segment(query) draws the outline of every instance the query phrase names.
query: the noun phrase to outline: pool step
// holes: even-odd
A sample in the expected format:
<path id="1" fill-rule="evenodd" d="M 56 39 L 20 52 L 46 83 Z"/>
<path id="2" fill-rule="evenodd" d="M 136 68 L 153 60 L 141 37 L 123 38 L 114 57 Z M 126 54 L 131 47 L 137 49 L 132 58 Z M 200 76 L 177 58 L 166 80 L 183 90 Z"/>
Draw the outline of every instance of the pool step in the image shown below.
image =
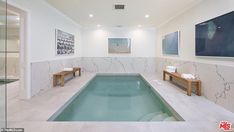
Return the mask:
<path id="1" fill-rule="evenodd" d="M 162 121 L 175 121 L 177 120 L 173 117 L 171 116 L 166 118 Z"/>
<path id="2" fill-rule="evenodd" d="M 158 114 L 151 119 L 150 121 L 162 121 L 167 118 L 170 117 L 165 113 L 160 113 L 162 114 Z"/>
<path id="3" fill-rule="evenodd" d="M 139 121 L 176 121 L 176 120 L 173 116 L 169 116 L 168 114 L 161 112 L 154 112 L 147 114 L 140 118 Z"/>
<path id="4" fill-rule="evenodd" d="M 161 112 L 152 112 L 154 113 L 150 113 L 145 115 L 138 120 L 140 121 L 149 121 L 155 116 L 160 114 L 164 114 Z"/>

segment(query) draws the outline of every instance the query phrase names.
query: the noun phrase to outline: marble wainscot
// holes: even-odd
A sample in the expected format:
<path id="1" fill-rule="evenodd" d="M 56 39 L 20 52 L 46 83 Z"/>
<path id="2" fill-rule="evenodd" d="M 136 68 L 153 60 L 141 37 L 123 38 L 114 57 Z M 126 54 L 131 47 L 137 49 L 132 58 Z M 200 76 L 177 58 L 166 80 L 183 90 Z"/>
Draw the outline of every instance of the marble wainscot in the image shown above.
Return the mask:
<path id="1" fill-rule="evenodd" d="M 217 65 L 213 64 L 204 63 L 188 61 L 179 60 L 162 58 L 156 58 L 156 65 L 157 71 L 161 77 L 162 75 L 162 70 L 168 65 L 172 65 L 177 67 L 178 68 L 178 72 L 183 73 L 191 73 L 195 75 L 196 77 L 202 81 L 202 96 L 223 107 L 230 111 L 234 112 L 234 100 L 233 102 L 234 96 L 234 66 Z"/>
<path id="2" fill-rule="evenodd" d="M 47 90 L 53 87 L 52 85 L 53 79 L 53 74 L 60 71 L 65 68 L 70 67 L 81 67 L 81 58 L 76 58 L 72 59 L 56 60 L 49 61 L 31 63 L 31 95 L 33 96 L 39 93 Z M 69 76 L 68 78 L 65 79 L 69 79 Z"/>
<path id="3" fill-rule="evenodd" d="M 62 70 L 63 68 L 68 67 L 80 67 L 82 68 L 82 72 L 91 73 L 151 73 L 156 71 L 156 67 L 155 58 L 144 58 L 136 57 L 138 58 L 128 57 L 119 58 L 117 57 L 81 57 L 83 58 L 78 58 L 62 60 L 57 60 L 40 62 L 36 62 L 31 64 L 31 90 L 32 96 L 49 89 L 52 88 L 52 78 L 53 74 Z"/>
<path id="4" fill-rule="evenodd" d="M 140 57 L 98 57 L 83 57 L 82 60 L 82 67 L 84 71 L 84 72 L 88 72 L 107 73 L 149 73 L 156 72 L 156 62 L 154 57 L 150 58 L 144 57 L 146 58 Z"/>

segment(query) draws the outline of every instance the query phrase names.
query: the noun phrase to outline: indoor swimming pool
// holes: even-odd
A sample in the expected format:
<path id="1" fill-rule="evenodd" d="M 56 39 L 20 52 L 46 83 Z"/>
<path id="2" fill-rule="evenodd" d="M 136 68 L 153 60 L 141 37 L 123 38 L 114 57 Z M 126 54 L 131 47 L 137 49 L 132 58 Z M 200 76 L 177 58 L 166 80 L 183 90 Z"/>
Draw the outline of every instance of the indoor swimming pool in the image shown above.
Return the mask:
<path id="1" fill-rule="evenodd" d="M 51 121 L 136 121 L 144 122 L 153 121 L 182 121 L 183 119 L 169 106 L 151 86 L 147 83 L 141 75 L 138 74 L 134 75 L 96 75 L 81 91 L 76 94 L 59 110 L 48 120 Z"/>

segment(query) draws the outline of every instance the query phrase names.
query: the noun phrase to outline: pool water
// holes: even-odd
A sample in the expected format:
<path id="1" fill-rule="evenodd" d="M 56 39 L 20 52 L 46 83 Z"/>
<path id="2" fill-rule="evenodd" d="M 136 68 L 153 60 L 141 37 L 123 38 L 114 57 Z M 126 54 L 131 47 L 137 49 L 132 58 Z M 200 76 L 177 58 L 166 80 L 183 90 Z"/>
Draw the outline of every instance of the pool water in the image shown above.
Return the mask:
<path id="1" fill-rule="evenodd" d="M 78 93 L 69 101 L 57 112 L 48 120 L 59 121 L 178 121 L 182 119 L 169 108 L 170 106 L 166 105 L 150 86 L 146 82 L 140 75 L 97 75 L 90 82 L 80 93 Z"/>
<path id="2" fill-rule="evenodd" d="M 17 79 L 0 79 L 0 85 L 2 85 L 10 83 L 17 81 L 19 80 Z"/>

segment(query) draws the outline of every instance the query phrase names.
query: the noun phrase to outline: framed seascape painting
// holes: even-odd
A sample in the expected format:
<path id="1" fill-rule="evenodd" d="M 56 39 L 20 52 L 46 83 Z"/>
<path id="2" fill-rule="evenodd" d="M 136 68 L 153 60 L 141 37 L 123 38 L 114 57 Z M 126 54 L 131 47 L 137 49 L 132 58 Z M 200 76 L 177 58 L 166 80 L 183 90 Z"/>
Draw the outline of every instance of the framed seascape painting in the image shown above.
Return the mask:
<path id="1" fill-rule="evenodd" d="M 108 38 L 108 52 L 111 53 L 131 53 L 131 39 L 129 38 Z"/>
<path id="2" fill-rule="evenodd" d="M 164 36 L 162 42 L 162 47 L 163 55 L 174 55 L 178 56 L 179 54 L 179 45 L 180 41 L 179 40 L 180 36 L 180 32 L 178 31 L 171 33 Z"/>
<path id="3" fill-rule="evenodd" d="M 58 29 L 57 28 L 55 32 L 56 40 L 56 55 L 72 55 L 74 54 L 74 50 L 75 36 L 71 34 L 65 32 Z"/>

